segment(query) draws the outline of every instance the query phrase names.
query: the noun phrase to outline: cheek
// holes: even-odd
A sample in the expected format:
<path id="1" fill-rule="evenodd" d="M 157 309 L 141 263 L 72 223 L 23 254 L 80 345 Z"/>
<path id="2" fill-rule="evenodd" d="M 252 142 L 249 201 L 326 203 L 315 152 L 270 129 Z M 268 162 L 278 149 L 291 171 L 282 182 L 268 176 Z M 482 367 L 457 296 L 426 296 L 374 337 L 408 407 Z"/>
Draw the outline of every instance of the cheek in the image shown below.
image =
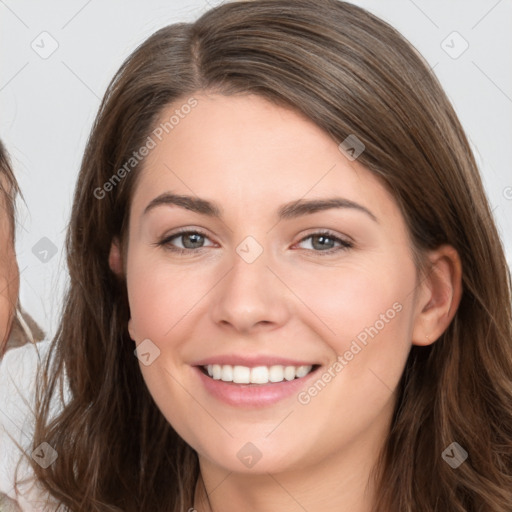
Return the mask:
<path id="1" fill-rule="evenodd" d="M 202 297 L 204 297 L 215 281 L 215 273 L 204 265 L 199 268 L 192 266 L 171 264 L 161 257 L 156 257 L 152 260 L 148 260 L 147 255 L 139 254 L 135 253 L 129 256 L 127 267 L 127 287 L 130 309 L 132 329 L 136 337 L 136 342 L 148 337 L 158 344 L 171 342 L 175 337 L 171 335 L 171 331 L 175 332 L 182 326 L 181 322 L 189 312 L 197 310 Z"/>
<path id="2" fill-rule="evenodd" d="M 334 269 L 325 269 L 312 275 L 304 272 L 301 280 L 297 280 L 292 285 L 299 295 L 306 297 L 309 308 L 321 322 L 315 321 L 317 331 L 332 351 L 331 375 L 325 375 L 332 393 L 323 393 L 323 398 L 316 402 L 332 401 L 331 405 L 323 403 L 322 407 L 334 406 L 340 397 L 356 411 L 361 400 L 380 402 L 386 399 L 399 382 L 410 349 L 413 321 L 413 293 L 416 282 L 416 272 L 414 264 L 407 255 L 391 254 L 387 258 L 382 254 L 376 258 Z M 323 389 L 321 382 L 317 387 Z"/>
<path id="3" fill-rule="evenodd" d="M 329 275 L 328 286 L 323 286 L 323 294 L 309 282 L 304 283 L 305 288 L 310 290 L 308 296 L 309 304 L 329 327 L 329 331 L 325 330 L 324 340 L 334 351 L 330 372 L 324 372 L 322 381 L 328 381 L 327 387 L 330 391 L 323 393 L 323 383 L 318 383 L 315 389 L 305 390 L 304 402 L 313 401 L 320 411 L 334 407 L 341 403 L 357 417 L 362 403 L 366 404 L 366 410 L 370 415 L 379 410 L 390 397 L 401 377 L 410 350 L 414 311 L 413 299 L 416 282 L 416 270 L 414 264 L 409 258 L 391 254 L 387 261 L 383 258 L 357 267 L 353 266 Z"/>
<path id="4" fill-rule="evenodd" d="M 412 330 L 413 307 L 411 289 L 415 274 L 413 267 L 404 266 L 402 275 L 390 273 L 375 280 L 376 275 L 361 273 L 352 275 L 352 279 L 331 280 L 332 285 L 340 285 L 337 292 L 317 299 L 318 315 L 322 310 L 334 333 L 324 330 L 323 340 L 333 351 L 332 363 L 321 371 L 317 379 L 301 390 L 297 398 L 299 404 L 295 420 L 300 423 L 305 439 L 314 439 L 311 449 L 320 460 L 323 455 L 327 456 L 334 442 L 350 444 L 362 432 L 374 425 L 391 417 L 396 392 L 410 349 L 410 338 Z M 307 297 L 314 301 L 315 297 L 311 294 Z M 310 418 L 319 418 L 315 423 Z"/>
<path id="5" fill-rule="evenodd" d="M 346 342 L 358 337 L 363 342 L 369 337 L 368 330 L 375 332 L 372 325 L 380 332 L 386 330 L 392 325 L 396 328 L 397 324 L 407 316 L 400 312 L 414 289 L 416 274 L 413 262 L 405 256 L 381 253 L 362 258 L 355 263 L 356 259 L 342 263 L 335 267 L 323 267 L 295 270 L 285 277 L 288 284 L 303 300 L 309 309 L 323 325 L 322 335 L 329 339 L 332 346 L 339 352 L 346 350 Z"/>

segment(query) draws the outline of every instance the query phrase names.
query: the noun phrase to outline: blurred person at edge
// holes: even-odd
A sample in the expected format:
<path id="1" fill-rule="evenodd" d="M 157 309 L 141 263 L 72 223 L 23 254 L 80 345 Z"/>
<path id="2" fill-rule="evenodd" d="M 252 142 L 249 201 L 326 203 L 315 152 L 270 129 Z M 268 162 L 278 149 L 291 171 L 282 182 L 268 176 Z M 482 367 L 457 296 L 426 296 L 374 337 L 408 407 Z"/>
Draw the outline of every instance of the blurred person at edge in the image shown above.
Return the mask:
<path id="1" fill-rule="evenodd" d="M 28 342 L 34 342 L 41 341 L 44 335 L 41 329 L 30 316 L 21 308 L 18 298 L 20 278 L 15 251 L 15 232 L 16 198 L 20 193 L 19 187 L 12 169 L 8 154 L 2 141 L 0 141 L 0 360 L 7 350 L 20 346 Z"/>
<path id="2" fill-rule="evenodd" d="M 40 328 L 30 316 L 22 310 L 18 300 L 19 286 L 19 271 L 16 259 L 15 248 L 15 206 L 16 198 L 20 191 L 9 160 L 8 153 L 0 140 L 0 360 L 8 350 L 18 347 L 30 342 L 34 343 L 43 339 L 44 334 Z M 0 492 L 0 512 L 9 512 L 19 510 L 15 502 Z M 0 464 L 2 459 L 2 454 L 0 454 Z"/>

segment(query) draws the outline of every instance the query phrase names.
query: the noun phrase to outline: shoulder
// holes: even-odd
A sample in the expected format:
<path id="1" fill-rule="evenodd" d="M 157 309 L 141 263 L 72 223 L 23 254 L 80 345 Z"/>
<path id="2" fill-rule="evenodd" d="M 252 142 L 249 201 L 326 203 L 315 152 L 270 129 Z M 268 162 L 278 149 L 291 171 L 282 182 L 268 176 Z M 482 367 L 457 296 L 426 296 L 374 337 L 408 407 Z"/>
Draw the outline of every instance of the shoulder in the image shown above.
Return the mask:
<path id="1" fill-rule="evenodd" d="M 29 389 L 35 378 L 35 371 L 40 363 L 48 354 L 51 342 L 50 340 L 45 340 L 35 344 L 31 343 L 26 343 L 21 346 L 8 350 L 0 361 L 0 383 L 9 387 L 16 385 Z M 0 387 L 0 396 L 5 396 L 4 389 Z"/>
<path id="2" fill-rule="evenodd" d="M 37 344 L 27 344 L 7 351 L 0 363 L 0 424 L 5 430 L 19 434 L 23 431 L 23 425 L 33 410 L 37 372 L 39 368 L 49 353 L 50 341 L 44 341 Z"/>
<path id="3" fill-rule="evenodd" d="M 33 405 L 37 373 L 38 369 L 48 355 L 51 341 L 47 340 L 36 344 L 27 344 L 7 351 L 0 361 L 0 425 L 9 430 L 19 431 L 22 427 L 22 423 L 27 417 Z"/>
<path id="4" fill-rule="evenodd" d="M 26 459 L 31 453 L 35 416 L 34 410 L 35 404 L 36 381 L 39 367 L 46 362 L 51 344 L 49 339 L 36 344 L 28 344 L 7 351 L 0 361 L 0 451 L 1 455 L 0 474 L 0 492 L 16 500 L 16 494 L 14 488 L 15 481 L 27 478 L 33 478 L 33 473 Z M 21 510 L 32 510 L 23 506 Z"/>

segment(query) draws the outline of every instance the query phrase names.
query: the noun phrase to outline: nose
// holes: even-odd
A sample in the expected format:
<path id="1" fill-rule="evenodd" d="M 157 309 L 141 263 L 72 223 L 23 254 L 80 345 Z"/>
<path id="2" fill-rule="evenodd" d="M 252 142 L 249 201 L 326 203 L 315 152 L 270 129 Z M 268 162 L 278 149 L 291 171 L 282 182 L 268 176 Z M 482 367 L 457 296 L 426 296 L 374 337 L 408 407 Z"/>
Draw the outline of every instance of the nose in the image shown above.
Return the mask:
<path id="1" fill-rule="evenodd" d="M 265 330 L 273 330 L 285 324 L 290 317 L 292 304 L 290 294 L 286 287 L 269 267 L 265 251 L 254 261 L 249 263 L 237 254 L 234 255 L 232 268 L 216 287 L 210 310 L 212 320 L 224 329 L 235 331 L 242 334 Z"/>

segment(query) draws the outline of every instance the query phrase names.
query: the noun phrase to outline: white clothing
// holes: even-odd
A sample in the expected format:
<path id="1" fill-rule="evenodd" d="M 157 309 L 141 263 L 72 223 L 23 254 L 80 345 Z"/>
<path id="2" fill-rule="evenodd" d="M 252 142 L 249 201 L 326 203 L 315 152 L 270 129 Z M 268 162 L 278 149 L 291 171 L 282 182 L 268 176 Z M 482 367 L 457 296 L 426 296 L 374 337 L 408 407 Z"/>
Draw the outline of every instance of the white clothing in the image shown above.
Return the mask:
<path id="1" fill-rule="evenodd" d="M 46 493 L 42 491 L 35 480 L 33 471 L 27 459 L 29 457 L 39 460 L 43 466 L 52 462 L 57 454 L 50 445 L 41 445 L 32 451 L 32 442 L 34 430 L 34 412 L 36 381 L 38 365 L 46 361 L 51 342 L 47 340 L 36 344 L 28 344 L 7 351 L 0 361 L 0 492 L 15 500 L 23 512 L 34 512 L 43 510 L 43 504 L 48 504 Z M 16 476 L 18 481 L 18 496 L 14 487 Z M 21 483 L 26 477 L 32 481 L 28 483 Z M 55 503 L 55 511 L 58 507 L 53 499 L 50 503 Z M 17 443 L 23 448 L 24 452 L 15 444 Z M 17 472 L 17 466 L 21 458 L 21 462 Z"/>

